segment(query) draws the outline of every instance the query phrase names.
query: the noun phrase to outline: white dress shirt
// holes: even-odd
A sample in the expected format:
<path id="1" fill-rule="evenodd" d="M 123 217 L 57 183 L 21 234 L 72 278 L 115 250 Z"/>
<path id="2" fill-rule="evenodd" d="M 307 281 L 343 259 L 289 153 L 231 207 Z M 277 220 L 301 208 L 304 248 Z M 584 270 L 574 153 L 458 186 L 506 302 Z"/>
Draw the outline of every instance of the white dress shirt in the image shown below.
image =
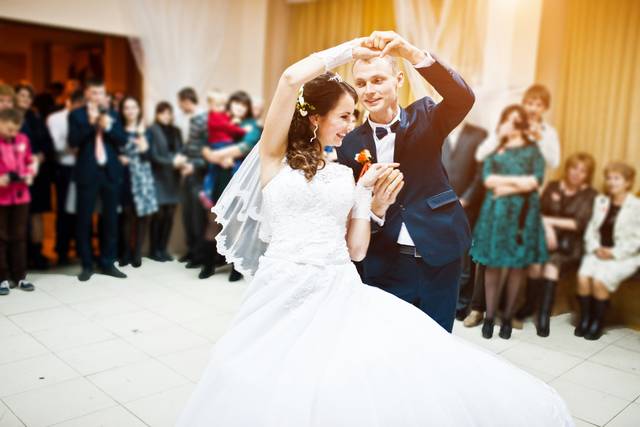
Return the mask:
<path id="1" fill-rule="evenodd" d="M 56 152 L 58 155 L 58 163 L 65 166 L 73 166 L 76 160 L 74 155 L 68 151 L 68 120 L 69 110 L 65 108 L 65 109 L 50 114 L 46 122 L 55 147 Z"/>
<path id="2" fill-rule="evenodd" d="M 390 163 L 394 162 L 395 142 L 396 134 L 391 131 L 391 126 L 400 120 L 400 108 L 398 108 L 398 112 L 392 121 L 387 124 L 381 124 L 373 122 L 370 117 L 367 120 L 373 131 L 373 136 L 376 148 L 377 160 L 380 163 Z M 404 222 L 403 221 L 397 240 L 398 244 L 410 246 L 416 246 L 412 239 Z M 425 51 L 426 57 L 413 67 L 417 68 L 424 68 L 432 65 L 435 61 L 429 53 Z M 387 133 L 382 139 L 378 139 L 375 130 L 378 127 L 386 127 Z M 384 225 L 384 218 L 379 218 L 371 211 L 371 218 L 380 226 Z"/>

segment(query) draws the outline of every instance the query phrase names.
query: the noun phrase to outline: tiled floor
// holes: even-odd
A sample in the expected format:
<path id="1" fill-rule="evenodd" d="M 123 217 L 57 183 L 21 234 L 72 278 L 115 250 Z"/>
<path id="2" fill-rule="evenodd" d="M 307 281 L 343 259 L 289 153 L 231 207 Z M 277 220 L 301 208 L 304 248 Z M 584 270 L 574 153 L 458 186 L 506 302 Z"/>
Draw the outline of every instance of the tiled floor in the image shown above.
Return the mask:
<path id="1" fill-rule="evenodd" d="M 172 426 L 208 361 L 212 344 L 220 337 L 240 302 L 247 283 L 228 284 L 226 270 L 206 281 L 196 279 L 197 270 L 187 270 L 179 263 L 157 263 L 145 259 L 140 269 L 125 268 L 130 279 L 119 280 L 97 275 L 87 283 L 79 283 L 73 275 L 77 269 L 30 275 L 38 289 L 34 294 L 13 290 L 9 296 L 0 297 L 0 427 L 36 426 L 85 427 Z M 558 316 L 552 320 L 552 335 L 546 339 L 538 338 L 531 324 L 525 324 L 524 330 L 515 330 L 511 340 L 482 340 L 479 328 L 467 329 L 456 323 L 454 333 L 495 352 L 554 386 L 568 403 L 578 426 L 640 426 L 640 333 L 626 329 L 609 330 L 600 341 L 591 342 L 573 337 L 568 316 Z"/>

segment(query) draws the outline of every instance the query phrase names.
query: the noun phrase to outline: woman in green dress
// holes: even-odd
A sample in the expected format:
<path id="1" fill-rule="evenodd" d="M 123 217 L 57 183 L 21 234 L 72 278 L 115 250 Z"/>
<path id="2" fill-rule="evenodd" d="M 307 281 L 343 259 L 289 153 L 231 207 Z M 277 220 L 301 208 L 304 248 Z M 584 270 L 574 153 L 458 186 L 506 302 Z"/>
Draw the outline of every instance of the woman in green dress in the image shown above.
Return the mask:
<path id="1" fill-rule="evenodd" d="M 227 147 L 216 150 L 207 147 L 203 148 L 203 156 L 206 161 L 218 167 L 216 183 L 209 197 L 215 204 L 245 157 L 259 141 L 262 131 L 253 114 L 251 97 L 245 91 L 237 91 L 230 95 L 227 105 L 227 110 L 230 114 L 232 122 L 246 131 L 242 140 Z M 204 279 L 215 273 L 215 266 L 218 256 L 215 245 L 214 237 L 217 232 L 218 225 L 214 220 L 213 216 L 208 214 L 208 226 L 206 236 L 205 251 L 209 252 L 205 257 L 205 262 L 199 277 Z M 233 282 L 240 280 L 243 276 L 233 267 L 228 280 Z"/>
<path id="2" fill-rule="evenodd" d="M 500 300 L 501 288 L 501 269 L 508 269 L 506 284 L 506 305 L 504 309 L 500 337 L 509 339 L 512 331 L 511 319 L 517 296 L 528 266 L 545 262 L 548 257 L 540 208 L 538 189 L 542 184 L 544 176 L 545 161 L 535 143 L 525 137 L 528 126 L 526 111 L 519 105 L 512 105 L 502 111 L 497 130 L 499 146 L 485 161 L 483 167 L 483 180 L 487 191 L 474 232 L 471 254 L 476 263 L 486 266 L 485 279 L 486 315 L 482 331 L 483 338 L 492 338 L 495 313 Z"/>

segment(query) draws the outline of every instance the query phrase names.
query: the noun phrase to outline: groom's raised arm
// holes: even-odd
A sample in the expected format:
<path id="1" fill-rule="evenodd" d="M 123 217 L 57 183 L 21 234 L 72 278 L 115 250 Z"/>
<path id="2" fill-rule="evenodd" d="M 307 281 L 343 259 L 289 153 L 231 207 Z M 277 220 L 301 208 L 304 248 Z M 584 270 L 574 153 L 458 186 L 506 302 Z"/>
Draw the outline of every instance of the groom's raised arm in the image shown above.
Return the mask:
<path id="1" fill-rule="evenodd" d="M 434 54 L 427 55 L 433 61 L 430 65 L 422 66 L 431 61 L 427 59 L 421 63 L 415 64 L 417 70 L 434 88 L 443 98 L 438 104 L 434 104 L 430 98 L 425 98 L 421 101 L 424 102 L 428 112 L 431 116 L 431 123 L 438 131 L 440 136 L 444 139 L 464 118 L 470 110 L 475 100 L 474 93 L 459 74 L 454 70 L 445 64 Z"/>
<path id="2" fill-rule="evenodd" d="M 462 121 L 473 105 L 475 97 L 471 89 L 457 72 L 446 65 L 436 56 L 428 53 L 413 45 L 396 33 L 391 31 L 374 31 L 365 41 L 365 45 L 372 48 L 382 50 L 381 55 L 389 55 L 403 58 L 410 62 L 417 70 L 435 89 L 444 98 L 438 105 L 430 98 L 426 97 L 419 101 L 431 118 L 430 124 L 437 132 L 441 140 Z"/>

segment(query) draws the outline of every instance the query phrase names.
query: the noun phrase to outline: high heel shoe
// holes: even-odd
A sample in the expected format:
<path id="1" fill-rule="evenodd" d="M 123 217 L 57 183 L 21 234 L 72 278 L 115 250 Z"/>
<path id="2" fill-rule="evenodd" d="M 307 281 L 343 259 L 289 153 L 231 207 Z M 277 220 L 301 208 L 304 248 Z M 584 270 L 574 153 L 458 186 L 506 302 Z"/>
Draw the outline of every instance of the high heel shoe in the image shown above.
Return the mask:
<path id="1" fill-rule="evenodd" d="M 493 334 L 494 326 L 494 321 L 493 319 L 485 318 L 482 328 L 482 336 L 487 339 L 488 339 L 492 338 Z"/>
<path id="2" fill-rule="evenodd" d="M 502 319 L 502 324 L 500 328 L 499 335 L 499 336 L 504 339 L 510 339 L 512 332 L 512 326 L 511 319 Z"/>

